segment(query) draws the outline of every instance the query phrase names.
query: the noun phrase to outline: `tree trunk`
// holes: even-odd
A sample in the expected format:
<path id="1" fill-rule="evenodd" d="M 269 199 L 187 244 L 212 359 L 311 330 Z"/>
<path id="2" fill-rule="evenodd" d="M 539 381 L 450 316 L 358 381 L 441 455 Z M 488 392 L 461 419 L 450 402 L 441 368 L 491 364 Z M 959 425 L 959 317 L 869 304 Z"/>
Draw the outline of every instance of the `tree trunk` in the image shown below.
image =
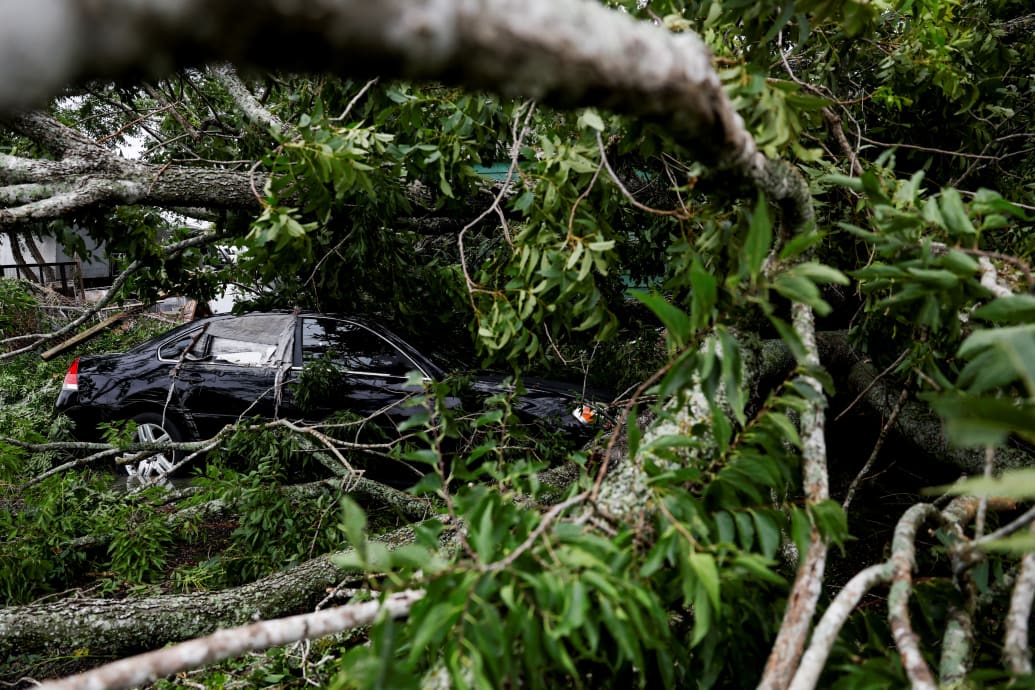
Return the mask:
<path id="1" fill-rule="evenodd" d="M 41 269 L 47 283 L 53 283 L 57 280 L 52 266 L 46 265 L 48 263 L 42 254 L 32 235 L 26 232 L 21 239 L 23 241 L 36 262 L 41 265 Z"/>
<path id="2" fill-rule="evenodd" d="M 222 591 L 191 594 L 170 594 L 139 598 L 111 599 L 66 599 L 53 602 L 0 609 L 0 669 L 0 681 L 13 681 L 27 669 L 19 668 L 21 655 L 43 654 L 49 657 L 71 654 L 107 660 L 163 646 L 168 643 L 204 636 L 220 628 L 310 611 L 346 578 L 358 574 L 338 568 L 332 560 L 345 552 L 315 558 L 288 570 L 277 572 L 250 584 Z M 404 527 L 381 538 L 392 547 L 407 543 L 414 539 L 412 527 Z M 42 675 L 38 663 L 36 658 L 32 675 Z"/>
<path id="3" fill-rule="evenodd" d="M 11 247 L 11 250 L 18 272 L 27 280 L 34 283 L 38 281 L 38 276 L 34 274 L 29 267 L 28 267 L 21 249 L 20 240 L 17 234 L 13 231 L 9 230 L 6 234 Z"/>

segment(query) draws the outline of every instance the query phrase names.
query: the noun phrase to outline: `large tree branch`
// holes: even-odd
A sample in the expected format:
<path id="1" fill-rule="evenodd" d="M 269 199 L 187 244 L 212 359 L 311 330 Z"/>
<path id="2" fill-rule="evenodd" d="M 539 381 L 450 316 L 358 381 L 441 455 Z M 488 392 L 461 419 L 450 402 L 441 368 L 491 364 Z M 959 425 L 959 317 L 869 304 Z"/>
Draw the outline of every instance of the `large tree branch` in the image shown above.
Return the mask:
<path id="1" fill-rule="evenodd" d="M 1011 672 L 1018 675 L 1032 674 L 1031 651 L 1029 640 L 1029 624 L 1035 592 L 1035 553 L 1028 553 L 1022 559 L 1020 570 L 1011 598 L 1009 610 L 1006 620 L 1006 630 L 1003 648 L 1003 657 Z"/>
<path id="2" fill-rule="evenodd" d="M 809 690 L 815 688 L 826 661 L 843 625 L 865 595 L 876 586 L 892 583 L 893 592 L 888 601 L 889 616 L 903 662 L 914 687 L 933 687 L 933 676 L 921 656 L 909 621 L 908 604 L 916 558 L 916 537 L 921 525 L 930 520 L 941 522 L 957 532 L 972 519 L 977 510 L 978 500 L 971 497 L 960 497 L 940 512 L 928 504 L 919 504 L 906 511 L 895 528 L 891 557 L 884 562 L 865 569 L 852 578 L 830 604 L 814 632 L 808 649 L 803 655 L 790 684 L 790 690 Z"/>
<path id="3" fill-rule="evenodd" d="M 828 548 L 827 540 L 816 526 L 812 526 L 808 549 L 796 575 L 782 622 L 758 687 L 767 690 L 783 690 L 788 687 L 805 646 L 822 589 Z M 800 302 L 792 306 L 794 330 L 800 336 L 806 351 L 804 365 L 808 369 L 800 377 L 801 383 L 814 391 L 814 395 L 801 416 L 803 486 L 807 503 L 813 507 L 829 498 L 826 443 L 824 434 L 826 397 L 821 384 L 812 372 L 821 367 L 812 309 Z"/>
<path id="4" fill-rule="evenodd" d="M 39 111 L 29 111 L 20 113 L 4 119 L 4 124 L 20 134 L 29 138 L 60 157 L 71 157 L 109 161 L 109 159 L 120 160 L 116 155 L 81 132 L 65 125 L 55 118 Z"/>
<path id="5" fill-rule="evenodd" d="M 320 556 L 287 570 L 277 572 L 251 583 L 226 590 L 188 594 L 166 594 L 149 597 L 118 599 L 70 599 L 0 609 L 0 659 L 45 650 L 56 651 L 82 649 L 112 655 L 123 655 L 156 648 L 168 643 L 207 635 L 222 627 L 245 625 L 254 621 L 311 611 L 334 588 L 345 578 L 354 574 L 337 566 L 334 561 L 343 553 Z M 391 548 L 414 541 L 413 528 L 408 526 L 378 538 Z"/>
<path id="6" fill-rule="evenodd" d="M 265 127 L 279 133 L 286 131 L 289 126 L 259 102 L 240 78 L 233 66 L 226 62 L 210 68 L 210 72 L 225 88 L 238 107 L 248 119 Z"/>
<path id="7" fill-rule="evenodd" d="M 27 222 L 52 219 L 91 207 L 136 204 L 162 207 L 197 206 L 231 209 L 259 209 L 259 200 L 252 189 L 262 189 L 268 176 L 264 174 L 198 167 L 166 166 L 133 163 L 116 170 L 85 171 L 79 161 L 35 161 L 26 166 L 24 159 L 16 161 L 8 155 L 0 164 L 0 176 L 5 172 L 17 173 L 22 183 L 12 187 L 0 188 L 0 198 L 9 198 L 21 204 L 0 209 L 0 227 L 15 227 Z M 49 187 L 40 183 L 48 179 L 52 182 Z M 48 172 L 57 174 L 48 178 Z"/>
<path id="8" fill-rule="evenodd" d="M 407 590 L 385 596 L 383 600 L 357 603 L 274 620 L 263 621 L 232 629 L 221 630 L 209 636 L 115 662 L 76 676 L 43 684 L 39 688 L 50 690 L 118 690 L 145 685 L 163 677 L 238 656 L 249 651 L 260 651 L 279 645 L 316 638 L 371 624 L 382 614 L 397 618 L 407 615 L 413 605 L 424 596 L 423 590 Z"/>
<path id="9" fill-rule="evenodd" d="M 138 74 L 141 64 L 150 73 L 163 74 L 178 66 L 228 59 L 245 64 L 397 77 L 438 79 L 511 96 L 523 96 L 561 107 L 598 106 L 656 122 L 706 163 L 730 169 L 755 184 L 789 211 L 794 226 L 808 225 L 813 217 L 808 187 L 801 175 L 785 163 L 764 158 L 725 94 L 705 44 L 693 33 L 674 34 L 587 0 L 387 0 L 375 4 L 353 0 L 333 3 L 261 1 L 212 4 L 196 0 L 169 0 L 158 9 L 125 0 L 98 0 L 86 8 L 48 0 L 17 10 L 0 9 L 0 113 L 25 107 L 59 93 L 67 82 Z M 271 36 L 277 36 L 278 51 L 267 50 Z"/>
<path id="10" fill-rule="evenodd" d="M 9 184 L 0 190 L 0 197 L 10 198 L 19 204 L 0 209 L 0 227 L 14 227 L 26 222 L 51 219 L 91 207 L 122 204 L 139 204 L 163 207 L 202 206 L 213 208 L 259 209 L 259 202 L 253 190 L 263 188 L 268 177 L 262 173 L 252 173 L 207 167 L 161 166 L 125 159 L 45 113 L 30 112 L 6 119 L 7 125 L 60 156 L 59 160 L 36 160 L 0 153 L 0 180 Z M 42 186 L 28 188 L 24 185 L 48 185 L 53 193 L 44 197 Z"/>
<path id="11" fill-rule="evenodd" d="M 6 3 L 0 7 L 0 112 L 39 105 L 61 92 L 67 83 L 137 74 L 142 70 L 161 75 L 178 66 L 225 59 L 260 66 L 414 78 L 434 78 L 567 107 L 595 105 L 657 120 L 708 162 L 725 162 L 744 169 L 757 163 L 755 145 L 725 96 L 705 45 L 692 33 L 676 35 L 590 1 L 520 0 L 386 0 L 376 3 L 353 0 L 332 3 L 261 1 L 211 4 L 200 0 L 172 0 L 156 6 L 121 0 L 101 0 L 85 5 L 46 0 L 27 7 Z M 279 50 L 268 49 L 275 34 Z"/>

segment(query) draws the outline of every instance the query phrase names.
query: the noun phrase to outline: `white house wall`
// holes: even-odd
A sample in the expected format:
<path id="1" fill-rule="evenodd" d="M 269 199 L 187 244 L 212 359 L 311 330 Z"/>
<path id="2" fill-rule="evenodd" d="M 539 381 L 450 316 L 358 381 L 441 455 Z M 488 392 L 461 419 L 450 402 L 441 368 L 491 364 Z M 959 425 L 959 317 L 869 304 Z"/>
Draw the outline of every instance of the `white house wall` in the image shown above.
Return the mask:
<path id="1" fill-rule="evenodd" d="M 84 233 L 82 235 L 88 252 L 98 255 L 93 262 L 82 261 L 82 277 L 87 280 L 106 277 L 110 274 L 109 265 L 103 255 L 103 250 L 97 251 L 98 247 L 102 247 L 104 243 L 99 243 Z M 54 263 L 75 261 L 74 257 L 68 255 L 54 237 L 36 238 L 36 243 L 46 263 Z M 10 244 L 9 237 L 0 234 L 0 265 L 11 265 L 16 263 Z M 22 251 L 23 258 L 29 263 L 35 263 L 35 261 L 23 244 Z M 14 271 L 9 268 L 4 274 L 9 277 L 13 277 Z"/>

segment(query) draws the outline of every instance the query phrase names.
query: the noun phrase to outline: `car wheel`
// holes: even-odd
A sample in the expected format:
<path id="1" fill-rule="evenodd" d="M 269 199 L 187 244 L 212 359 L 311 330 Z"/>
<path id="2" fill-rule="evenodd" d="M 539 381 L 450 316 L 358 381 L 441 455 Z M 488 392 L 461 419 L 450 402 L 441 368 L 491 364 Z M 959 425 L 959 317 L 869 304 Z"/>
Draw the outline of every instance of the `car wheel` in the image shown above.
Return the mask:
<path id="1" fill-rule="evenodd" d="M 168 416 L 164 416 L 160 413 L 144 412 L 136 415 L 131 419 L 137 424 L 134 441 L 138 443 L 156 443 L 179 442 L 185 439 L 177 423 Z M 125 468 L 131 479 L 143 482 L 154 481 L 163 482 L 182 454 L 172 450 L 160 452 L 135 463 L 126 463 Z"/>

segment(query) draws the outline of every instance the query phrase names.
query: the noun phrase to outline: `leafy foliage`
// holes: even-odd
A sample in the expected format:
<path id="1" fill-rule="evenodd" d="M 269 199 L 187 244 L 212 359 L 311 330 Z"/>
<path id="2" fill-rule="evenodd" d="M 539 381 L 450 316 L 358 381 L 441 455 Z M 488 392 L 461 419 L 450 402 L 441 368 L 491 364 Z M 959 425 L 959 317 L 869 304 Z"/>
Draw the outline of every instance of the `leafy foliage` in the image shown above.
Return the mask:
<path id="1" fill-rule="evenodd" d="M 0 333 L 5 337 L 11 337 L 25 334 L 35 330 L 34 318 L 35 314 L 33 308 L 39 303 L 24 284 L 17 280 L 0 278 Z"/>

